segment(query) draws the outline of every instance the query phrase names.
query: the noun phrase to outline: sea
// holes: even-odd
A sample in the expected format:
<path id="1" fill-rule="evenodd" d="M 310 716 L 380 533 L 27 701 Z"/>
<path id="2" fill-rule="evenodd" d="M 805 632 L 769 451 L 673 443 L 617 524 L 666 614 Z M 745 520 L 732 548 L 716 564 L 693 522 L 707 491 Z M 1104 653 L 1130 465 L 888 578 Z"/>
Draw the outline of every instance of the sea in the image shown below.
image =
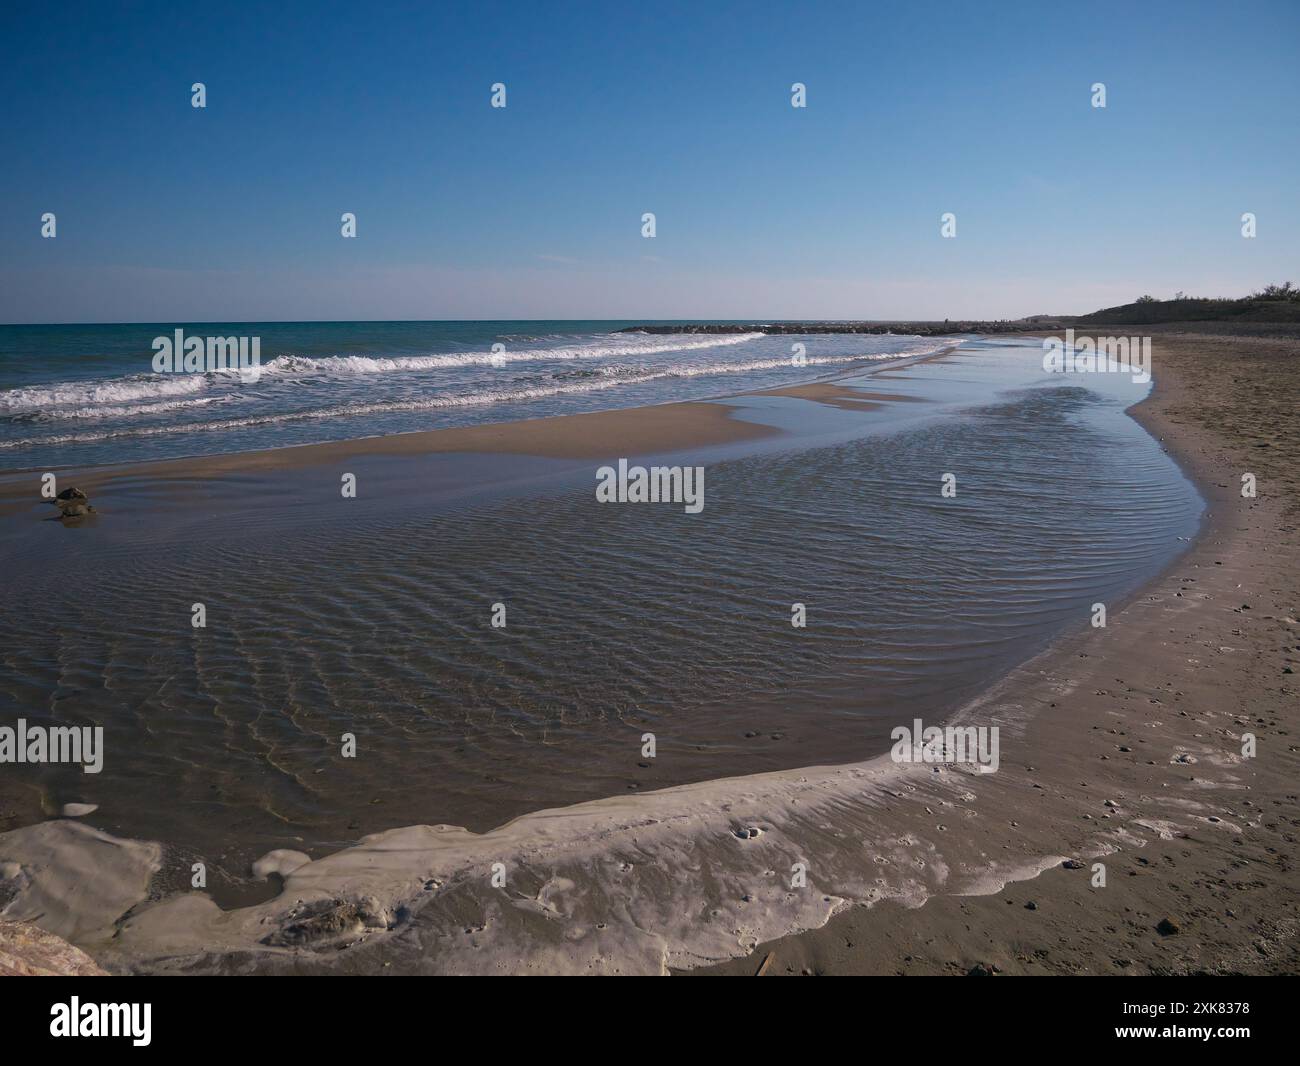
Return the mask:
<path id="1" fill-rule="evenodd" d="M 721 335 L 624 333 L 623 328 L 671 323 L 567 321 L 459 322 L 193 323 L 0 326 L 0 470 L 128 462 L 214 454 L 703 398 L 817 378 L 844 369 L 938 349 L 938 339 L 887 335 L 776 337 L 757 332 Z M 177 329 L 188 339 L 234 338 L 257 340 L 258 374 L 240 374 L 223 367 L 207 372 L 155 372 L 159 337 L 173 343 Z"/>

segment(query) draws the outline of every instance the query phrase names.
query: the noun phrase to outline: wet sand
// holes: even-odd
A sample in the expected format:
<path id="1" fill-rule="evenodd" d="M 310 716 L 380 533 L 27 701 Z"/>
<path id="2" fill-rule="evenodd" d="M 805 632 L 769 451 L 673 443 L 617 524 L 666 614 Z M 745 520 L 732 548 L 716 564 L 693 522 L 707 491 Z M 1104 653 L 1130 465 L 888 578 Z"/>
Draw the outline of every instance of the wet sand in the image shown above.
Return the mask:
<path id="1" fill-rule="evenodd" d="M 846 410 L 869 410 L 877 408 L 883 403 L 894 402 L 925 402 L 922 398 L 896 393 L 882 393 L 836 384 L 832 382 L 819 382 L 768 390 L 755 395 L 781 396 L 809 400 Z M 930 362 L 942 362 L 937 357 Z"/>
<path id="2" fill-rule="evenodd" d="M 224 456 L 206 456 L 78 470 L 58 467 L 61 488 L 73 483 L 92 497 L 117 479 L 185 484 L 242 475 L 329 466 L 355 459 L 461 453 L 516 455 L 553 459 L 594 459 L 634 455 L 666 454 L 683 449 L 735 444 L 779 436 L 781 429 L 736 417 L 736 409 L 724 403 L 689 401 L 462 427 L 443 428 L 288 447 L 233 452 Z M 909 396 L 871 394 L 831 384 L 815 383 L 755 393 L 802 398 L 853 409 L 869 409 L 884 401 L 909 401 Z M 39 496 L 41 470 L 0 472 L 0 516 L 22 512 Z M 932 354 L 889 361 L 888 368 L 939 360 L 953 349 L 947 346 Z"/>
<path id="3" fill-rule="evenodd" d="M 92 497 L 112 481 L 125 477 L 171 482 L 188 482 L 270 471 L 282 471 L 329 465 L 365 457 L 395 457 L 453 453 L 515 454 L 547 458 L 576 459 L 668 452 L 683 448 L 735 443 L 778 435 L 779 429 L 733 418 L 733 409 L 721 403 L 685 402 L 662 405 L 407 433 L 291 447 L 238 452 L 218 457 L 209 456 L 99 468 L 60 476 L 62 485 L 71 481 Z M 26 472 L 0 475 L 0 515 L 24 510 L 39 491 L 38 473 Z"/>
<path id="4" fill-rule="evenodd" d="M 1002 769 L 990 775 L 894 765 L 888 760 L 733 778 L 536 812 L 482 835 L 447 826 L 415 826 L 383 833 L 292 872 L 277 900 L 224 914 L 199 893 L 146 905 L 158 860 L 145 843 L 118 841 L 74 822 L 49 823 L 10 834 L 10 850 L 43 859 L 56 884 L 74 853 L 102 870 L 97 889 L 108 900 L 97 918 L 69 914 L 63 930 L 117 972 L 662 972 L 732 958 L 711 972 L 764 973 L 1169 972 L 1293 972 L 1296 968 L 1294 862 L 1295 699 L 1288 668 L 1296 650 L 1295 431 L 1296 358 L 1286 345 L 1161 337 L 1156 343 L 1156 395 L 1137 414 L 1203 487 L 1212 510 L 1195 548 L 1102 629 L 1071 639 L 1019 669 L 957 716 L 1002 727 Z M 783 884 L 795 858 L 807 866 L 809 887 L 792 891 Z M 498 861 L 509 873 L 508 903 L 485 880 Z M 1240 499 L 1240 473 L 1259 474 L 1260 499 Z M 1240 733 L 1258 736 L 1258 757 L 1240 758 Z M 1107 888 L 1088 887 L 1096 861 L 1107 864 Z M 37 893 L 23 902 L 29 910 L 52 902 Z M 1248 394 L 1261 380 L 1277 387 Z"/>
<path id="5" fill-rule="evenodd" d="M 1192 551 L 1104 629 L 1068 641 L 1010 675 L 987 698 L 1031 713 L 1022 738 L 1005 741 L 997 786 L 971 811 L 990 831 L 985 847 L 994 853 L 1034 845 L 1084 863 L 1076 870 L 1056 863 L 1040 876 L 985 895 L 940 894 L 914 909 L 895 902 L 847 909 L 819 929 L 762 944 L 752 955 L 692 973 L 788 975 L 809 974 L 1292 974 L 1300 972 L 1300 886 L 1295 875 L 1300 711 L 1293 671 L 1300 647 L 1297 545 L 1300 360 L 1294 340 L 1160 334 L 1155 339 L 1155 391 L 1134 413 L 1196 480 L 1211 505 L 1206 526 Z M 1101 825 L 1109 829 L 1116 851 L 1094 858 L 1086 843 Z M 1243 472 L 1258 475 L 1258 499 L 1241 498 Z M 1257 757 L 1241 759 L 1241 735 L 1257 736 Z M 1092 887 L 1094 861 L 1106 865 L 1106 888 Z"/>

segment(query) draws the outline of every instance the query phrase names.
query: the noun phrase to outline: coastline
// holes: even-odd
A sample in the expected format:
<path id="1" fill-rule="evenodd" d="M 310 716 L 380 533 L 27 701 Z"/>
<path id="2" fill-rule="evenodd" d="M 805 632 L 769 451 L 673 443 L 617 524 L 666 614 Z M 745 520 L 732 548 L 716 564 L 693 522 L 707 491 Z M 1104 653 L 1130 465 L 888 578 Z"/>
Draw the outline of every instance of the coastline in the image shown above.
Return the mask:
<path id="1" fill-rule="evenodd" d="M 898 931 L 898 901 L 923 908 L 900 912 L 928 928 L 945 909 L 966 907 L 972 896 L 1022 882 L 1063 861 L 1156 842 L 1162 827 L 1179 824 L 1154 796 L 1132 796 L 1133 782 L 1099 776 L 1067 724 L 1042 713 L 1052 694 L 1081 692 L 1090 682 L 1064 670 L 1078 653 L 1109 662 L 1111 643 L 1136 648 L 1137 668 L 1147 653 L 1131 626 L 1164 586 L 1208 549 L 1232 498 L 1230 491 L 1211 498 L 1213 511 L 1194 547 L 1101 631 L 1065 641 L 1013 673 L 965 710 L 1000 722 L 1010 738 L 1002 771 L 988 776 L 895 766 L 885 757 L 847 766 L 817 767 L 714 781 L 530 814 L 483 835 L 449 827 L 416 826 L 379 834 L 289 874 L 283 894 L 265 904 L 224 913 L 194 894 L 143 906 L 158 859 L 142 842 L 121 842 L 72 822 L 46 823 L 36 843 L 54 865 L 70 847 L 88 847 L 119 859 L 108 879 L 115 885 L 96 920 L 69 931 L 89 941 L 109 936 L 115 914 L 138 907 L 97 960 L 120 971 L 335 972 L 338 968 L 395 972 L 538 970 L 549 972 L 658 972 L 740 955 L 721 968 L 747 973 L 772 951 L 780 968 L 833 970 L 828 954 L 845 921 Z M 512 912 L 484 892 L 480 879 L 487 860 L 504 861 L 527 885 Z M 810 889 L 782 892 L 775 876 L 792 853 L 807 861 Z M 429 943 L 459 935 L 472 939 L 456 959 L 428 958 Z M 1253 770 L 1201 746 L 1202 763 L 1243 780 Z M 1142 743 L 1188 744 L 1164 722 L 1149 722 Z M 577 943 L 556 934 L 554 918 L 563 914 L 585 932 Z M 858 973 L 886 956 L 879 950 L 866 959 L 850 954 L 839 963 Z M 1093 792 L 1113 783 L 1114 796 L 1097 796 L 1066 783 L 1087 771 Z M 1206 494 L 1214 463 L 1195 468 L 1175 453 Z M 601 915 L 640 930 L 657 930 L 628 939 Z M 1145 419 L 1167 391 L 1157 376 L 1157 391 L 1140 412 Z M 863 846 L 872 847 L 880 870 L 863 869 Z M 335 951 L 340 930 L 350 947 L 341 968 Z M 763 830 L 759 838 L 737 838 L 737 828 L 752 824 Z M 388 926 L 403 909 L 416 916 L 398 931 Z M 1015 932 L 1025 923 L 1021 909 L 1006 907 Z M 1177 423 L 1143 422 L 1161 438 Z M 581 882 L 589 887 L 577 904 L 565 892 Z M 799 950 L 813 953 L 808 967 L 794 966 Z M 517 949 L 521 936 L 535 949 L 525 958 Z M 708 890 L 701 892 L 700 872 L 711 867 Z M 1103 703 L 1102 722 L 1120 712 Z M 1205 782 L 1191 786 L 1194 795 L 1209 794 Z M 1070 751 L 1069 759 L 1052 762 L 1053 751 Z M 1159 756 L 1150 775 L 1169 769 Z M 808 929 L 789 942 L 773 937 Z M 1220 549 L 1226 575 L 1232 552 Z"/>
<path id="2" fill-rule="evenodd" d="M 1129 413 L 1154 436 L 1192 479 L 1210 506 L 1192 548 L 1111 619 L 1108 628 L 1068 637 L 994 686 L 982 700 L 1035 709 L 1011 769 L 1031 784 L 1033 812 L 1009 804 L 999 811 L 1001 848 L 1046 823 L 1081 870 L 1054 864 L 1034 879 L 971 895 L 939 894 L 915 909 L 892 902 L 844 911 L 819 929 L 763 944 L 752 955 L 690 973 L 764 975 L 1293 974 L 1300 971 L 1300 923 L 1297 912 L 1294 782 L 1300 767 L 1294 735 L 1300 722 L 1290 668 L 1300 643 L 1297 627 L 1296 412 L 1285 407 L 1300 381 L 1294 346 L 1281 339 L 1228 337 L 1190 332 L 1155 334 L 1155 389 Z M 1107 888 L 1093 888 L 1084 819 L 1127 823 L 1115 832 L 1116 852 L 1107 858 Z M 1259 475 L 1259 498 L 1241 498 L 1239 475 L 1248 470 Z M 1239 757 L 1240 734 L 1249 730 L 1259 738 L 1256 759 Z"/>
<path id="3" fill-rule="evenodd" d="M 197 456 L 116 466 L 92 467 L 72 478 L 83 490 L 95 495 L 121 480 L 154 479 L 163 483 L 183 483 L 267 472 L 293 471 L 367 458 L 388 458 L 457 453 L 505 454 L 557 459 L 593 459 L 615 454 L 639 454 L 744 442 L 779 435 L 778 429 L 734 418 L 734 410 L 723 404 L 693 401 L 654 406 L 584 413 L 464 427 L 443 428 L 331 442 L 235 452 L 221 456 Z M 18 513 L 37 498 L 32 486 L 39 473 L 31 471 L 0 473 L 0 515 Z"/>
<path id="4" fill-rule="evenodd" d="M 739 444 L 782 436 L 780 428 L 739 418 L 735 407 L 716 401 L 741 396 L 785 395 L 813 399 L 836 387 L 816 378 L 801 384 L 738 394 L 725 393 L 713 400 L 691 400 L 456 427 L 445 427 L 308 444 L 90 467 L 73 476 L 79 487 L 93 495 L 119 481 L 154 480 L 179 484 L 262 473 L 306 469 L 366 458 L 398 458 L 465 453 L 524 456 L 543 459 L 582 460 L 634 455 L 665 454 L 684 449 Z M 0 516 L 22 512 L 38 496 L 32 485 L 44 468 L 0 471 Z M 831 377 L 856 376 L 942 359 L 960 344 L 958 340 L 928 353 L 836 370 Z M 48 469 L 64 472 L 74 468 L 55 466 Z M 865 409 L 869 404 L 856 404 L 853 409 Z"/>

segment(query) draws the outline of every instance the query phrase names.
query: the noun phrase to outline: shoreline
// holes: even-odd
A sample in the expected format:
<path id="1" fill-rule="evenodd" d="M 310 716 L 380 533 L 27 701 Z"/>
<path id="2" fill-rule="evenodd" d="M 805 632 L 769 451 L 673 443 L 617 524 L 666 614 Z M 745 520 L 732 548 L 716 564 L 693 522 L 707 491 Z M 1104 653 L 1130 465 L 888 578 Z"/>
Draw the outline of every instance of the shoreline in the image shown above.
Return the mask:
<path id="1" fill-rule="evenodd" d="M 1070 787 L 1016 763 L 1022 755 L 1008 751 L 1002 772 L 984 778 L 956 769 L 940 775 L 890 764 L 887 756 L 844 766 L 818 767 L 703 782 L 628 799 L 617 797 L 526 815 L 483 835 L 448 827 L 413 826 L 380 834 L 293 872 L 278 898 L 239 912 L 217 912 L 210 900 L 183 895 L 137 910 L 97 961 L 120 971 L 336 972 L 303 926 L 347 929 L 349 967 L 397 966 L 389 972 L 496 972 L 508 968 L 587 972 L 658 972 L 738 956 L 718 969 L 741 974 L 771 951 L 784 969 L 800 950 L 817 956 L 815 967 L 827 972 L 826 943 L 847 920 L 898 929 L 898 900 L 924 908 L 901 912 L 929 924 L 953 903 L 1033 877 L 1075 855 L 1091 857 L 1143 843 L 1150 823 L 1173 824 L 1123 800 L 1114 814 L 1105 808 L 1068 833 L 1064 821 L 1081 806 L 1079 794 L 1034 795 L 1034 791 Z M 1224 501 L 1207 493 L 1206 472 L 1173 453 L 1213 508 L 1192 548 L 1112 617 L 1112 630 L 1066 638 L 1004 679 L 954 718 L 956 722 L 1005 698 L 995 717 L 1013 737 L 1029 737 L 1042 725 L 1042 702 L 1025 693 L 1077 646 L 1126 641 L 1127 619 L 1205 549 L 1222 519 Z M 75 843 L 120 859 L 101 920 L 143 902 L 158 859 L 143 842 L 119 842 L 77 823 L 56 822 L 35 841 L 56 864 L 60 849 Z M 663 928 L 648 942 L 614 942 L 593 932 L 581 946 L 556 941 L 552 927 L 579 872 L 591 885 L 578 920 L 626 912 L 628 894 L 649 906 Z M 464 874 L 495 854 L 531 884 L 522 895 L 536 901 L 521 914 L 504 914 L 476 877 Z M 772 882 L 782 846 L 807 858 L 810 890 L 791 894 Z M 475 950 L 453 960 L 426 958 L 428 941 L 457 935 L 469 912 Z M 735 899 L 690 893 L 691 878 L 712 855 L 715 879 L 736 889 Z M 862 870 L 862 845 L 844 847 L 845 832 L 878 847 L 882 878 Z M 1028 800 L 1038 801 L 1014 834 L 999 833 L 993 817 L 1025 811 Z M 641 871 L 635 859 L 661 845 L 661 868 Z M 417 916 L 400 931 L 385 926 L 404 907 Z M 269 925 L 282 939 L 271 951 L 258 946 Z M 763 830 L 758 840 L 735 836 L 747 822 Z M 831 810 L 841 817 L 834 834 L 820 829 Z M 535 950 L 530 958 L 516 958 L 521 935 Z M 1021 845 L 1018 856 L 998 856 L 1011 838 Z M 91 925 L 77 931 L 92 940 L 109 930 Z M 854 955 L 843 961 L 854 973 L 867 962 Z M 800 931 L 792 940 L 773 943 L 772 933 Z M 1103 827 L 1123 810 L 1124 830 Z M 431 881 L 442 899 L 424 900 Z M 700 921 L 718 927 L 701 938 Z M 310 915 L 287 901 L 305 899 Z M 1142 406 L 1149 417 L 1157 392 Z M 962 818 L 968 831 L 949 833 Z M 703 919 L 699 905 L 717 907 Z M 651 927 L 641 915 L 632 928 Z M 655 883 L 662 899 L 646 896 Z M 1143 420 L 1149 431 L 1167 427 Z M 1017 928 L 1024 914 L 1012 907 Z"/>
<path id="2" fill-rule="evenodd" d="M 638 333 L 650 335 L 666 335 L 678 333 L 704 335 L 727 335 L 756 332 L 771 335 L 862 335 L 941 336 L 965 334 L 998 335 L 1013 335 L 1026 333 L 1026 321 L 979 320 L 937 321 L 800 321 L 796 320 L 765 323 L 677 323 L 670 325 L 647 324 L 620 328 L 617 333 Z"/>
<path id="3" fill-rule="evenodd" d="M 0 516 L 17 514 L 39 498 L 30 485 L 43 471 L 85 470 L 73 478 L 90 496 L 116 481 L 150 478 L 179 483 L 267 472 L 298 470 L 356 459 L 462 453 L 528 456 L 532 458 L 584 460 L 637 455 L 666 454 L 684 449 L 739 444 L 783 436 L 783 429 L 743 419 L 734 407 L 720 401 L 742 396 L 792 395 L 822 387 L 827 378 L 816 378 L 799 384 L 736 394 L 725 393 L 711 399 L 681 401 L 455 427 L 445 427 L 306 444 L 86 467 L 57 466 L 0 471 Z M 959 341 L 925 354 L 837 369 L 830 377 L 865 375 L 943 358 L 959 345 Z"/>
<path id="4" fill-rule="evenodd" d="M 688 401 L 647 407 L 608 410 L 471 426 L 442 428 L 327 442 L 86 468 L 88 473 L 75 475 L 76 484 L 92 495 L 114 482 L 127 479 L 154 478 L 163 482 L 183 482 L 269 472 L 286 472 L 371 457 L 405 457 L 454 453 L 509 454 L 558 459 L 598 459 L 614 454 L 646 454 L 695 447 L 742 443 L 779 435 L 780 430 L 734 417 L 736 411 L 723 404 L 705 401 Z M 13 514 L 33 502 L 37 494 L 23 484 L 39 478 L 36 470 L 0 473 L 0 515 Z"/>
<path id="5" fill-rule="evenodd" d="M 1286 341 L 1191 333 L 1157 334 L 1155 388 L 1128 413 L 1165 447 L 1210 505 L 1190 550 L 1146 586 L 1103 629 L 1067 637 L 993 686 L 981 700 L 1039 707 L 1029 721 L 1021 771 L 1051 765 L 1052 752 L 1068 752 L 1067 771 L 1034 783 L 1035 802 L 1051 804 L 1061 841 L 1079 839 L 1082 819 L 1130 821 L 1107 865 L 1106 887 L 1093 887 L 1095 856 L 1076 844 L 1068 858 L 1028 880 L 966 895 L 942 893 L 913 908 L 892 902 L 846 910 L 820 928 L 762 944 L 747 958 L 676 973 L 696 975 L 775 975 L 1292 974 L 1300 972 L 1300 895 L 1289 873 L 1298 857 L 1290 819 L 1278 807 L 1292 807 L 1300 757 L 1290 737 L 1300 723 L 1289 666 L 1300 646 L 1296 617 L 1297 530 L 1295 480 L 1282 470 L 1295 459 L 1295 437 L 1275 428 L 1273 441 L 1253 440 L 1262 414 L 1242 393 L 1217 405 L 1206 395 L 1208 383 L 1233 393 L 1232 349 L 1273 359 L 1286 371 L 1262 386 L 1274 390 L 1272 414 L 1294 424 L 1296 413 L 1280 411 L 1300 374 Z M 1244 500 L 1235 475 L 1258 465 L 1246 448 L 1289 443 L 1285 453 L 1268 457 L 1275 476 L 1260 475 L 1260 498 Z M 1041 812 L 1014 818 L 1014 805 L 1004 812 L 1003 841 L 1017 838 Z M 1258 736 L 1258 756 L 1246 761 L 1235 752 L 1242 732 Z M 1077 707 L 1078 721 L 1047 713 Z M 1251 666 L 1265 659 L 1264 678 Z M 1199 646 L 1196 661 L 1183 652 Z"/>

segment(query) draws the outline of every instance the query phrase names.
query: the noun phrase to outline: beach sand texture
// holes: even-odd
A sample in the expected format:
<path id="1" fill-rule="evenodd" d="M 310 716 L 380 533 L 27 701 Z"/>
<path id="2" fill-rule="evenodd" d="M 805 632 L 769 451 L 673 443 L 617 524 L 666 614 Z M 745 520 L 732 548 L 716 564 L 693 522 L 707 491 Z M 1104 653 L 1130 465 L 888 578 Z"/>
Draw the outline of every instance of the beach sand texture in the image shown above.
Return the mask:
<path id="1" fill-rule="evenodd" d="M 530 813 L 486 834 L 445 826 L 412 826 L 381 833 L 288 873 L 282 895 L 225 913 L 201 893 L 147 900 L 161 860 L 149 843 L 118 840 L 70 820 L 20 828 L 0 837 L 0 855 L 34 875 L 12 895 L 6 917 L 35 919 L 88 950 L 102 965 L 120 972 L 667 972 L 717 963 L 735 973 L 869 972 L 1284 972 L 1294 969 L 1294 688 L 1287 670 L 1296 646 L 1295 431 L 1296 359 L 1290 342 L 1162 336 L 1156 346 L 1157 390 L 1136 414 L 1196 480 L 1211 506 L 1207 522 L 1193 549 L 1101 629 L 1070 638 L 1012 673 L 956 715 L 1002 727 L 1002 766 L 996 774 L 893 764 L 888 758 L 712 781 Z M 69 905 L 59 887 L 96 853 L 98 906 L 89 912 Z M 590 435 L 578 431 L 550 455 L 589 454 Z M 702 416 L 723 440 L 737 425 L 721 407 Z M 1240 497 L 1240 474 L 1259 476 L 1259 499 Z M 1106 888 L 1090 888 L 1093 862 L 1107 864 Z M 1258 736 L 1258 756 L 1241 758 L 1240 736 Z M 807 397 L 841 406 L 861 403 L 837 392 Z M 490 886 L 495 863 L 508 873 L 509 893 Z M 805 868 L 808 888 L 788 887 L 795 865 Z M 664 430 L 652 417 L 643 424 L 647 442 Z"/>
<path id="2" fill-rule="evenodd" d="M 998 805 L 980 809 L 980 817 L 996 819 L 999 850 L 1021 846 L 1028 836 L 1084 862 L 1079 869 L 1055 865 L 1036 879 L 975 898 L 942 893 L 915 910 L 893 904 L 847 910 L 818 930 L 762 945 L 754 956 L 693 972 L 749 974 L 770 954 L 765 974 L 1294 974 L 1300 970 L 1296 832 L 1300 824 L 1295 661 L 1300 657 L 1297 460 L 1300 449 L 1300 346 L 1291 338 L 1240 338 L 1198 334 L 1193 326 L 1156 334 L 1156 390 L 1134 414 L 1194 478 L 1211 504 L 1205 528 L 1191 551 L 1105 629 L 1067 642 L 1003 681 L 989 698 L 1017 702 L 1035 711 L 1016 758 L 1003 771 L 1019 785 Z M 1088 841 L 1097 823 L 1113 826 L 1114 853 L 1098 856 L 1107 866 L 1107 888 L 1093 888 Z M 1254 472 L 1261 487 L 1254 501 L 1240 495 L 1241 473 Z M 1240 759 L 1240 737 L 1249 731 L 1259 739 L 1256 759 Z"/>

